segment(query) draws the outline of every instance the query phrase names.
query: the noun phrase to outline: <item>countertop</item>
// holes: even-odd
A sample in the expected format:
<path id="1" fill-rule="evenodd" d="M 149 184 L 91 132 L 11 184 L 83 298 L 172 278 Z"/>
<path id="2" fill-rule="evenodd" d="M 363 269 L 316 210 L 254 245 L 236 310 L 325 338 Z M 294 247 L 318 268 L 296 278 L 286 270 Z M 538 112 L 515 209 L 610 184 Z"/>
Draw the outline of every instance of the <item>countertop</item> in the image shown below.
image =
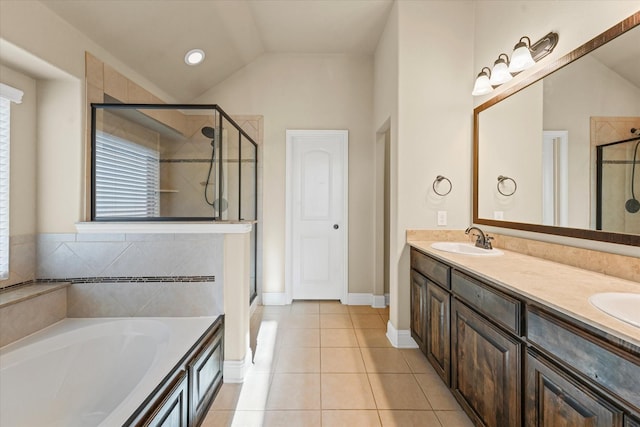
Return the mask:
<path id="1" fill-rule="evenodd" d="M 493 257 L 482 257 L 458 254 L 436 250 L 431 247 L 432 241 L 406 240 L 409 245 L 450 265 L 469 271 L 478 277 L 497 284 L 506 289 L 577 320 L 585 325 L 628 343 L 640 350 L 640 329 L 617 319 L 601 311 L 589 303 L 588 298 L 595 293 L 608 292 L 623 292 L 640 293 L 640 283 L 622 279 L 502 249 L 505 255 Z"/>

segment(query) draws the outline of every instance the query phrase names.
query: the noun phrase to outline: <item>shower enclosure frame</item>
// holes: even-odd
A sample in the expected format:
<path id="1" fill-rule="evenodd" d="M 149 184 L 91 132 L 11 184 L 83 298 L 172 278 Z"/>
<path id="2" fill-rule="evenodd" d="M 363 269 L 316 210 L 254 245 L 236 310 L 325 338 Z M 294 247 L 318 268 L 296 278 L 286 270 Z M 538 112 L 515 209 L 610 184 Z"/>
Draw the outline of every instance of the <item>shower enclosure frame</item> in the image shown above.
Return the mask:
<path id="1" fill-rule="evenodd" d="M 91 175 L 91 222 L 144 222 L 199 222 L 203 221 L 226 222 L 248 221 L 253 223 L 250 239 L 252 240 L 253 250 L 251 255 L 253 259 L 253 279 L 250 284 L 250 303 L 257 297 L 258 211 L 258 145 L 218 104 L 136 104 L 114 103 L 91 103 L 91 157 L 90 171 Z M 238 133 L 238 218 L 223 220 L 219 209 L 218 216 L 201 217 L 197 216 L 181 217 L 96 217 L 96 114 L 99 109 L 105 110 L 109 109 L 150 110 L 210 110 L 218 113 L 216 126 L 219 133 L 218 159 L 219 163 L 217 182 L 221 182 L 224 178 L 224 169 L 222 165 L 223 146 L 225 142 L 222 137 L 223 119 L 233 126 Z M 242 219 L 242 146 L 243 137 L 253 145 L 255 164 L 253 178 L 253 220 Z M 221 185 L 214 197 L 222 198 L 223 190 Z"/>
<path id="2" fill-rule="evenodd" d="M 596 146 L 596 231 L 602 231 L 602 226 L 603 192 L 602 188 L 603 182 L 603 164 L 604 148 L 620 144 L 632 142 L 636 141 L 640 141 L 640 137 L 636 136 L 628 139 L 613 142 Z"/>

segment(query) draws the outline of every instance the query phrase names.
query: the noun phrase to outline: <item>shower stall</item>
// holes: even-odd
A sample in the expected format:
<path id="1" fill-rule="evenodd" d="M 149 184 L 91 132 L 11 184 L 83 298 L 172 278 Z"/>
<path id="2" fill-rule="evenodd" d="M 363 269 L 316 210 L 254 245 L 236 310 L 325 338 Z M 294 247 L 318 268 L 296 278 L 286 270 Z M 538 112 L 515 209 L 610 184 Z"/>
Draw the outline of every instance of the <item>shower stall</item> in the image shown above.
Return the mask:
<path id="1" fill-rule="evenodd" d="M 631 128 L 631 138 L 596 146 L 596 229 L 606 231 L 634 234 L 640 234 L 640 165 L 640 154 L 639 150 L 640 142 L 640 129 Z"/>
<path id="2" fill-rule="evenodd" d="M 92 105 L 91 135 L 92 145 L 91 172 L 91 221 L 178 221 L 255 222 L 251 234 L 251 298 L 256 296 L 256 268 L 258 152 L 256 142 L 249 133 L 252 129 L 245 130 L 217 105 L 134 104 L 107 103 Z"/>

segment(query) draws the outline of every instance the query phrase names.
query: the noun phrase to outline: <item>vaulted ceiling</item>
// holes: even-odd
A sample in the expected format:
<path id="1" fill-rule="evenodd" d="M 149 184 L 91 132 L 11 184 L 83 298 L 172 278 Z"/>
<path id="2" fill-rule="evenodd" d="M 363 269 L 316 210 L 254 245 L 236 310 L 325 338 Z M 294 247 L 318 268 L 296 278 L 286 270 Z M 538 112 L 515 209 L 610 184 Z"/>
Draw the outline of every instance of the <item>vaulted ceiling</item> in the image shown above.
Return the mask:
<path id="1" fill-rule="evenodd" d="M 394 0 L 114 0 L 42 0 L 43 4 L 97 43 L 180 102 L 189 102 L 265 53 L 313 53 L 372 54 L 381 35 Z M 199 66 L 189 66 L 184 63 L 184 53 L 193 48 L 202 48 L 207 56 Z"/>

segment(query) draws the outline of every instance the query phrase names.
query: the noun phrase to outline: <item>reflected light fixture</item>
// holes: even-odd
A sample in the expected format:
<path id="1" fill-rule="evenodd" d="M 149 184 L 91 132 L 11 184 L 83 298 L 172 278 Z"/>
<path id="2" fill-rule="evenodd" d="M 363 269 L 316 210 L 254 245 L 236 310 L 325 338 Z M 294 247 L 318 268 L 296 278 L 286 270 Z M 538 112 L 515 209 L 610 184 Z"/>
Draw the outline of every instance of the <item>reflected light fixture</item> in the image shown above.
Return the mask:
<path id="1" fill-rule="evenodd" d="M 509 72 L 508 68 L 509 64 L 509 58 L 505 53 L 501 53 L 498 58 L 494 63 L 493 70 L 492 68 L 490 81 L 491 85 L 496 86 L 503 84 L 511 80 L 513 77 Z"/>
<path id="2" fill-rule="evenodd" d="M 481 71 L 478 75 L 476 80 L 474 86 L 472 93 L 473 96 L 479 96 L 487 94 L 493 91 L 493 88 L 490 82 L 491 70 L 487 67 L 483 67 Z"/>
<path id="3" fill-rule="evenodd" d="M 187 65 L 194 66 L 199 64 L 204 60 L 205 56 L 205 54 L 203 50 L 199 49 L 192 49 L 185 54 L 184 60 Z"/>

